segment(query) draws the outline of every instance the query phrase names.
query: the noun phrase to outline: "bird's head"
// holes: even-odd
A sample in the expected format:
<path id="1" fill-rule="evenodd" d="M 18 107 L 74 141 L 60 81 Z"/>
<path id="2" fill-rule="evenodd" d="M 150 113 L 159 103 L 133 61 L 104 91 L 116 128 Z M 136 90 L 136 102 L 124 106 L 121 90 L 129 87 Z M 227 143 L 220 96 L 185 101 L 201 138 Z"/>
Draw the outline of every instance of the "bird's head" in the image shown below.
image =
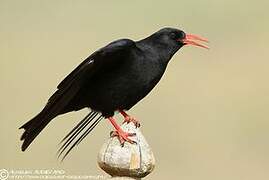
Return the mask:
<path id="1" fill-rule="evenodd" d="M 172 55 L 177 52 L 180 48 L 186 45 L 189 45 L 201 47 L 207 49 L 209 49 L 209 47 L 200 43 L 201 42 L 208 42 L 208 40 L 197 35 L 189 34 L 188 34 L 181 30 L 173 28 L 163 28 L 152 35 L 148 38 L 146 38 L 152 42 L 153 42 L 154 46 L 157 47 L 160 52 L 163 50 L 170 55 Z"/>
<path id="2" fill-rule="evenodd" d="M 186 45 L 191 45 L 201 47 L 207 49 L 209 49 L 209 47 L 198 42 L 207 42 L 208 44 L 208 40 L 197 35 L 189 34 L 188 34 L 181 30 L 173 28 L 164 28 L 153 34 L 153 35 L 159 43 L 167 45 L 167 47 L 172 47 L 178 49 Z"/>

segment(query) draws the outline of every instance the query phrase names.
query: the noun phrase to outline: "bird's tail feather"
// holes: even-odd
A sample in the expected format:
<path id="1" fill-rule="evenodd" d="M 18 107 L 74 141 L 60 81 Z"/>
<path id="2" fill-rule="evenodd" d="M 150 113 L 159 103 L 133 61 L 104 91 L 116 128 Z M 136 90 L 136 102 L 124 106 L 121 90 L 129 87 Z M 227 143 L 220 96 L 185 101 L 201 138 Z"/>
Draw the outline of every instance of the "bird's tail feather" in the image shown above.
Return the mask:
<path id="1" fill-rule="evenodd" d="M 21 146 L 22 151 L 25 151 L 27 148 L 38 135 L 46 126 L 56 115 L 48 116 L 47 116 L 42 112 L 41 112 L 32 119 L 19 128 L 19 129 L 23 129 L 25 130 L 20 139 L 21 140 L 23 141 L 22 148 Z"/>
<path id="2" fill-rule="evenodd" d="M 44 108 L 39 114 L 19 128 L 19 129 L 23 129 L 25 130 L 20 139 L 24 141 L 21 148 L 24 152 L 27 148 L 37 136 L 46 126 L 53 118 L 62 113 L 63 113 L 64 109 L 72 99 L 77 92 L 78 92 L 79 88 L 78 86 L 70 86 L 70 87 L 63 89 L 58 89 L 50 98 L 48 102 Z"/>
<path id="3" fill-rule="evenodd" d="M 65 153 L 62 158 L 62 162 L 65 158 L 76 145 L 77 145 L 91 132 L 102 119 L 102 114 L 101 116 L 98 112 L 92 111 L 74 127 L 62 140 L 60 143 L 61 144 L 62 144 L 57 153 L 58 153 L 58 157 L 59 159 L 64 152 L 66 152 Z"/>

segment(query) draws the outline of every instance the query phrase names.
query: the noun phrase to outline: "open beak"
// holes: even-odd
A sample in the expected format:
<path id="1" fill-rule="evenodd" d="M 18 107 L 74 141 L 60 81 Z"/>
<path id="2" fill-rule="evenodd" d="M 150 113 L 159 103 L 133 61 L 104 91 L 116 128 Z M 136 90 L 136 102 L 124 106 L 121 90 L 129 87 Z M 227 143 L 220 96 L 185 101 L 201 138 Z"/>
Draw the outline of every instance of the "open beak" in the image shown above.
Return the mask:
<path id="1" fill-rule="evenodd" d="M 182 40 L 180 41 L 182 42 L 186 45 L 190 45 L 197 46 L 207 49 L 209 49 L 209 47 L 207 46 L 194 41 L 194 40 L 208 43 L 210 42 L 206 39 L 201 37 L 200 37 L 197 35 L 190 34 L 186 34 L 186 37 Z"/>

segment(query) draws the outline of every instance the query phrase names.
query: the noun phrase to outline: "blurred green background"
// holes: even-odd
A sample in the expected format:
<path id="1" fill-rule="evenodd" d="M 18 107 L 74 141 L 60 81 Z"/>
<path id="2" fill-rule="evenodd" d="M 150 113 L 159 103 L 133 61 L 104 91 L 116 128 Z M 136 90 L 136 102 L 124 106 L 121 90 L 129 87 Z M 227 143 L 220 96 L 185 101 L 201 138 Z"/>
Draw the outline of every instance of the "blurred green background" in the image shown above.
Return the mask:
<path id="1" fill-rule="evenodd" d="M 42 132 L 26 152 L 21 152 L 19 138 L 22 132 L 17 128 L 39 112 L 62 79 L 85 58 L 97 49 L 116 39 L 128 37 L 137 41 L 165 26 L 176 27 L 190 33 L 199 34 L 209 39 L 211 49 L 207 51 L 200 48 L 184 47 L 174 56 L 162 80 L 150 94 L 129 112 L 142 121 L 142 130 L 155 154 L 157 163 L 156 169 L 146 178 L 155 180 L 168 179 L 201 180 L 251 180 L 255 179 L 264 180 L 269 179 L 269 83 L 268 59 L 269 21 L 268 1 L 233 0 L 219 1 L 214 0 L 192 1 L 188 0 L 146 1 L 111 0 L 107 1 L 85 0 L 78 1 L 70 0 L 31 0 L 18 1 L 10 0 L 0 0 L 0 81 L 1 85 L 0 102 L 0 116 L 1 120 L 0 133 L 1 152 L 0 159 L 0 169 L 64 169 L 66 174 L 85 175 L 101 175 L 105 174 L 96 166 L 96 155 L 112 128 L 108 122 L 103 121 L 84 142 L 79 145 L 63 163 L 58 162 L 55 155 L 60 139 L 87 113 L 86 109 L 82 111 L 58 117 Z M 123 120 L 118 116 L 119 121 Z"/>

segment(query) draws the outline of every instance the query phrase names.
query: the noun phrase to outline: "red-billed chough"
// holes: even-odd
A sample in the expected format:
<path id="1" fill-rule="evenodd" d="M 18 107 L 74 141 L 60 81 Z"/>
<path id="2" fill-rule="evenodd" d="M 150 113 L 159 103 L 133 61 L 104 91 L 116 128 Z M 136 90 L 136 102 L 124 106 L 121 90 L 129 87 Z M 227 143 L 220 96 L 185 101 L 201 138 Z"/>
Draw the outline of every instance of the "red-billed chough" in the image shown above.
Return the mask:
<path id="1" fill-rule="evenodd" d="M 125 122 L 134 122 L 137 127 L 140 125 L 136 119 L 128 115 L 125 111 L 131 108 L 151 91 L 159 81 L 164 73 L 168 63 L 174 54 L 184 45 L 193 45 L 208 48 L 207 46 L 198 43 L 197 41 L 202 41 L 207 42 L 207 40 L 195 35 L 187 34 L 180 30 L 172 28 L 163 28 L 146 38 L 138 41 L 134 41 L 129 39 L 123 39 L 117 40 L 98 50 L 91 55 L 76 68 L 57 86 L 57 90 L 49 99 L 43 110 L 20 128 L 25 130 L 21 137 L 23 143 L 21 148 L 23 152 L 52 119 L 59 115 L 73 111 L 77 111 L 87 107 L 92 111 L 75 127 L 72 130 L 62 141 L 63 144 L 59 150 L 59 156 L 66 151 L 64 158 L 71 150 L 74 146 L 79 144 L 92 130 L 101 120 L 103 117 L 109 120 L 116 130 L 110 135 L 118 136 L 119 140 L 122 145 L 126 141 L 133 143 L 134 141 L 127 137 L 135 135 L 124 132 L 112 117 L 117 110 L 124 116 Z M 67 149 L 68 145 L 72 147 Z"/>

